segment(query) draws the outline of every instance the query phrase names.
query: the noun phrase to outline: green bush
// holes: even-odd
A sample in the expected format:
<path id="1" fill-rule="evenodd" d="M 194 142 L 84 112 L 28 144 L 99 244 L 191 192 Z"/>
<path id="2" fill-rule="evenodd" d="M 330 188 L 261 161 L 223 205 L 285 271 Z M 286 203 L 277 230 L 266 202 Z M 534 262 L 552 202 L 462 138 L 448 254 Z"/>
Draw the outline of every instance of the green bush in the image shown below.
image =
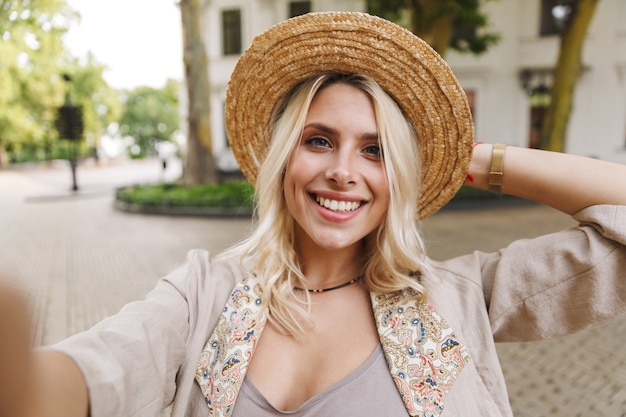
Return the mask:
<path id="1" fill-rule="evenodd" d="M 205 184 L 194 186 L 185 186 L 173 183 L 148 184 L 131 186 L 118 189 L 116 193 L 116 199 L 122 202 L 142 206 L 189 207 L 253 208 L 254 188 L 246 181 L 229 181 L 217 184 Z"/>
<path id="2" fill-rule="evenodd" d="M 213 209 L 232 209 L 236 212 L 242 209 L 252 209 L 254 204 L 254 189 L 248 182 L 240 180 L 234 180 L 215 184 L 206 184 L 195 186 L 185 186 L 175 183 L 144 184 L 131 186 L 118 189 L 116 195 L 116 201 L 148 211 L 176 208 L 196 210 L 201 210 L 208 208 L 210 213 Z M 474 207 L 521 201 L 520 199 L 463 186 L 450 202 L 448 207 Z"/>

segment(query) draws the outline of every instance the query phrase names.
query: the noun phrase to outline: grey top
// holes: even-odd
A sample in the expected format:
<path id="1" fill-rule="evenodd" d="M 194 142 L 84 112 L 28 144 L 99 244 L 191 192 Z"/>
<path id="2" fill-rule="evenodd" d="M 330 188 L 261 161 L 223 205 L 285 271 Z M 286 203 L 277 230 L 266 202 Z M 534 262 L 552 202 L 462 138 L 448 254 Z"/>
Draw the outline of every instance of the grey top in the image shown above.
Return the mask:
<path id="1" fill-rule="evenodd" d="M 408 414 L 389 372 L 380 344 L 365 363 L 351 374 L 334 385 L 316 395 L 294 410 L 284 411 L 275 408 L 251 382 L 248 378 L 245 378 L 231 417 L 274 417 L 279 416 L 304 417 L 342 415 L 357 415 L 361 417 L 406 417 Z"/>

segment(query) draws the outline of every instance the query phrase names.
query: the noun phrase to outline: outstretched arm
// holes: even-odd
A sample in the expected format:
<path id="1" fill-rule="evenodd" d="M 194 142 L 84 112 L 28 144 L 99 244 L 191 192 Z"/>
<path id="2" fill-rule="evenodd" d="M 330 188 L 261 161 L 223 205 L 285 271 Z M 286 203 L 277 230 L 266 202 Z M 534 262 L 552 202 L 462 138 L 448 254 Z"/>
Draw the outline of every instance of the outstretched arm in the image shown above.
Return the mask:
<path id="1" fill-rule="evenodd" d="M 531 200 L 551 206 L 570 215 L 592 205 L 603 204 L 626 205 L 626 165 L 568 154 L 507 146 L 504 152 L 502 186 L 502 192 Z M 477 144 L 468 170 L 474 182 L 466 181 L 466 185 L 488 190 L 488 179 L 491 165 L 493 145 L 488 144 Z"/>
<path id="2" fill-rule="evenodd" d="M 32 349 L 28 310 L 23 296 L 13 289 L 7 287 L 0 282 L 0 416 L 25 417 L 86 417 L 88 413 L 88 397 L 86 385 L 80 371 L 73 361 L 66 356 L 56 352 L 41 352 Z"/>

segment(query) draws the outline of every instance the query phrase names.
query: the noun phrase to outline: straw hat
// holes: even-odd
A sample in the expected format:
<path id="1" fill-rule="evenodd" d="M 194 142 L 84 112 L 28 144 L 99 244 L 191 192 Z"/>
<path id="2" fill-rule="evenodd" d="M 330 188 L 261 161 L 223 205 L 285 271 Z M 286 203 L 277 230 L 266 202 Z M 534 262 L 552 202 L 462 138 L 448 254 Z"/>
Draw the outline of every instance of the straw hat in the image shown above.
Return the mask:
<path id="1" fill-rule="evenodd" d="M 420 218 L 426 218 L 444 205 L 453 197 L 465 180 L 473 146 L 473 124 L 465 94 L 449 67 L 431 47 L 407 30 L 384 19 L 357 12 L 322 12 L 311 13 L 290 19 L 276 25 L 256 37 L 237 63 L 228 85 L 225 114 L 226 129 L 233 153 L 243 173 L 251 183 L 255 184 L 259 163 L 263 161 L 269 146 L 268 128 L 273 109 L 281 97 L 300 81 L 325 72 L 355 73 L 370 76 L 398 103 L 411 120 L 416 130 L 420 147 L 423 177 L 418 208 Z"/>

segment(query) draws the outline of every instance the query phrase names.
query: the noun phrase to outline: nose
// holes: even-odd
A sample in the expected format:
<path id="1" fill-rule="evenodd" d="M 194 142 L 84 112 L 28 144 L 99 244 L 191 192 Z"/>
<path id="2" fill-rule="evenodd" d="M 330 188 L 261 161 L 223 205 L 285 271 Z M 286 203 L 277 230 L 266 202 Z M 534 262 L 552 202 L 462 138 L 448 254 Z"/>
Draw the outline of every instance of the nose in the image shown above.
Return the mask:
<path id="1" fill-rule="evenodd" d="M 347 152 L 338 152 L 331 158 L 330 163 L 326 172 L 326 179 L 334 183 L 340 187 L 345 187 L 354 184 L 357 176 L 354 156 Z"/>

